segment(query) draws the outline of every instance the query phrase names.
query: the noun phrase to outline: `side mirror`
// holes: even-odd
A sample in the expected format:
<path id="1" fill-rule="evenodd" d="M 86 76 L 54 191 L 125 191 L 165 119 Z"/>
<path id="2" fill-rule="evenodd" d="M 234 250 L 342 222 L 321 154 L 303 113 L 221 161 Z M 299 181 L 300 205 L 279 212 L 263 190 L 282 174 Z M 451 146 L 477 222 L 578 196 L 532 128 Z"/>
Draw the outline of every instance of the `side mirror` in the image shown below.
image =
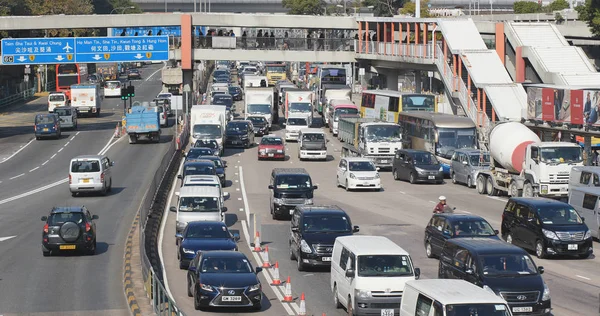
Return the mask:
<path id="1" fill-rule="evenodd" d="M 263 271 L 263 268 L 261 267 L 256 267 L 255 270 L 256 273 L 259 273 Z"/>
<path id="2" fill-rule="evenodd" d="M 224 198 L 229 198 L 230 197 L 230 193 L 228 192 L 224 192 L 223 195 Z"/>
<path id="3" fill-rule="evenodd" d="M 232 233 L 232 236 L 233 238 L 236 242 L 240 240 L 240 238 L 241 238 L 239 233 L 235 232 L 237 233 Z"/>
<path id="4" fill-rule="evenodd" d="M 180 192 L 175 192 L 175 194 L 174 192 L 175 196 L 179 197 L 180 196 Z"/>
<path id="5" fill-rule="evenodd" d="M 188 268 L 188 271 L 195 272 L 196 271 L 196 267 L 195 266 L 191 266 L 191 264 Z"/>
<path id="6" fill-rule="evenodd" d="M 355 271 L 351 269 L 347 269 L 349 270 L 346 270 L 345 275 L 346 277 L 353 278 L 355 274 Z"/>
<path id="7" fill-rule="evenodd" d="M 376 171 L 380 171 L 380 167 L 376 167 Z"/>
<path id="8" fill-rule="evenodd" d="M 545 271 L 543 266 L 538 266 L 538 272 L 539 274 L 543 274 L 544 272 Z"/>
<path id="9" fill-rule="evenodd" d="M 99 217 L 98 215 L 93 215 L 92 218 L 92 220 L 96 220 L 100 218 Z"/>
<path id="10" fill-rule="evenodd" d="M 347 169 L 346 167 L 341 167 L 340 169 L 344 171 L 348 170 Z"/>
<path id="11" fill-rule="evenodd" d="M 181 180 L 183 178 L 182 175 L 177 175 L 177 178 Z"/>
<path id="12" fill-rule="evenodd" d="M 469 268 L 468 267 L 465 271 L 466 274 L 472 275 L 473 273 L 473 269 Z"/>
<path id="13" fill-rule="evenodd" d="M 178 209 L 174 206 L 172 206 L 168 209 L 172 212 L 176 212 L 177 210 Z"/>
<path id="14" fill-rule="evenodd" d="M 112 160 L 110 163 L 110 166 L 114 166 L 115 164 L 114 160 L 113 162 Z"/>
<path id="15" fill-rule="evenodd" d="M 180 233 L 176 233 L 175 236 L 176 239 L 183 239 L 183 235 Z"/>
<path id="16" fill-rule="evenodd" d="M 228 211 L 228 208 L 227 207 L 223 207 L 222 210 L 223 214 L 224 213 Z"/>
<path id="17" fill-rule="evenodd" d="M 318 185 L 313 185 L 313 189 L 315 190 L 318 189 Z"/>
<path id="18" fill-rule="evenodd" d="M 584 221 L 585 223 L 585 217 L 581 217 L 583 223 Z"/>
<path id="19" fill-rule="evenodd" d="M 268 189 L 273 190 L 274 188 L 274 186 L 273 185 L 269 185 L 268 188 Z"/>
<path id="20" fill-rule="evenodd" d="M 497 236 L 499 233 L 499 231 L 498 230 L 494 230 L 494 232 Z"/>
<path id="21" fill-rule="evenodd" d="M 468 166 L 468 162 L 467 161 L 463 161 L 462 164 L 466 166 L 467 164 Z"/>
<path id="22" fill-rule="evenodd" d="M 416 268 L 414 269 L 415 279 L 419 279 L 421 274 L 420 268 Z"/>
<path id="23" fill-rule="evenodd" d="M 441 226 L 437 226 L 438 231 L 442 232 L 440 231 L 442 231 L 442 227 Z"/>
<path id="24" fill-rule="evenodd" d="M 353 233 L 359 232 L 360 228 L 359 230 L 359 226 L 354 226 L 353 229 Z"/>
<path id="25" fill-rule="evenodd" d="M 41 219 L 41 221 L 47 221 L 48 217 L 46 216 L 42 216 Z"/>
<path id="26" fill-rule="evenodd" d="M 450 237 L 451 235 L 449 231 L 448 230 L 444 230 L 443 232 L 443 236 L 446 237 Z"/>

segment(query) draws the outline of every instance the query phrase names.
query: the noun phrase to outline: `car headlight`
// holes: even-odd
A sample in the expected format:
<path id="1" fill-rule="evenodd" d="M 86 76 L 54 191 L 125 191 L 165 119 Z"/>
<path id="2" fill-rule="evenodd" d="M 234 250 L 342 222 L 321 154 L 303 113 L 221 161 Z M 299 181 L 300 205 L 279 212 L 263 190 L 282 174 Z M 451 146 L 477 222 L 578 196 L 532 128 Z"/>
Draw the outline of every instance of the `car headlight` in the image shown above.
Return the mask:
<path id="1" fill-rule="evenodd" d="M 218 174 L 219 179 L 220 178 L 225 177 L 225 174 Z"/>
<path id="2" fill-rule="evenodd" d="M 349 176 L 351 179 L 356 179 L 355 175 L 352 173 L 350 173 Z"/>
<path id="3" fill-rule="evenodd" d="M 259 153 L 264 154 L 266 153 L 266 149 L 261 149 L 260 148 Z"/>
<path id="4" fill-rule="evenodd" d="M 194 252 L 194 250 L 190 249 L 182 248 L 183 252 L 189 254 L 193 254 Z"/>
<path id="5" fill-rule="evenodd" d="M 367 290 L 363 290 L 357 289 L 355 291 L 355 298 L 370 298 L 371 296 L 371 292 Z"/>
<path id="6" fill-rule="evenodd" d="M 241 139 L 248 139 L 248 136 L 247 135 L 243 135 L 242 134 Z"/>
<path id="7" fill-rule="evenodd" d="M 544 288 L 543 292 L 542 301 L 546 301 L 550 299 L 550 292 L 548 287 L 544 282 Z"/>
<path id="8" fill-rule="evenodd" d="M 495 295 L 497 295 L 489 286 L 485 285 L 484 284 L 483 289 Z"/>
<path id="9" fill-rule="evenodd" d="M 548 192 L 548 186 L 546 185 L 542 185 L 541 188 L 541 190 L 540 190 L 542 194 L 547 194 Z"/>
<path id="10" fill-rule="evenodd" d="M 425 171 L 426 170 L 416 167 L 415 166 L 415 171 L 416 169 L 417 173 L 424 173 Z"/>
<path id="11" fill-rule="evenodd" d="M 442 166 L 439 168 L 439 172 L 443 172 L 443 167 Z"/>
<path id="12" fill-rule="evenodd" d="M 379 179 L 380 178 L 380 174 L 378 173 L 376 173 L 375 176 L 376 179 Z"/>
<path id="13" fill-rule="evenodd" d="M 260 282 L 259 284 L 253 285 L 248 288 L 248 291 L 251 292 L 255 291 L 260 290 L 261 286 Z"/>
<path id="14" fill-rule="evenodd" d="M 548 238 L 554 240 L 559 240 L 559 239 L 555 232 L 549 230 L 543 229 L 542 230 L 543 234 Z"/>
<path id="15" fill-rule="evenodd" d="M 273 201 L 273 203 L 278 204 L 282 204 L 283 202 L 284 201 L 280 198 L 274 198 Z"/>
<path id="16" fill-rule="evenodd" d="M 307 199 L 306 198 L 305 204 L 310 204 L 308 205 L 313 204 L 313 199 L 311 198 Z"/>
<path id="17" fill-rule="evenodd" d="M 583 239 L 586 240 L 584 239 L 588 239 L 592 237 L 591 232 L 589 229 L 588 232 L 587 230 Z"/>
<path id="18" fill-rule="evenodd" d="M 201 289 L 205 291 L 213 292 L 213 290 L 212 286 L 205 284 L 200 284 Z"/>
<path id="19" fill-rule="evenodd" d="M 305 240 L 301 240 L 300 247 L 302 252 L 307 253 L 312 253 L 312 250 L 306 242 Z"/>

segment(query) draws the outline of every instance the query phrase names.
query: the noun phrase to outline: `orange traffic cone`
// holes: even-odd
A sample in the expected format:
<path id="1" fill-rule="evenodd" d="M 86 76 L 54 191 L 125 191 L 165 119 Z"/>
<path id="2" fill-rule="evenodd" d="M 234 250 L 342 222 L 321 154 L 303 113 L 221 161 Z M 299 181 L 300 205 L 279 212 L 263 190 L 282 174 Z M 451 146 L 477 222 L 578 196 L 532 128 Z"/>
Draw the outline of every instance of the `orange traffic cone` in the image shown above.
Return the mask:
<path id="1" fill-rule="evenodd" d="M 285 289 L 283 302 L 293 302 L 292 292 L 291 287 L 291 280 L 290 276 L 288 276 L 287 281 L 285 285 Z"/>
<path id="2" fill-rule="evenodd" d="M 263 260 L 262 267 L 265 268 L 271 268 L 271 265 L 269 261 L 268 245 L 267 245 L 263 253 Z"/>
<path id="3" fill-rule="evenodd" d="M 280 279 L 279 272 L 279 268 L 278 261 L 276 261 L 274 268 L 273 272 L 272 270 L 273 279 L 273 283 L 270 285 L 275 285 L 277 286 L 282 284 L 282 283 Z"/>
<path id="4" fill-rule="evenodd" d="M 260 240 L 260 233 L 258 232 L 256 232 L 254 241 L 254 245 L 253 252 L 262 252 Z"/>
<path id="5" fill-rule="evenodd" d="M 298 316 L 305 316 L 307 315 L 305 303 L 305 296 L 304 291 L 301 295 L 300 304 L 299 309 Z"/>

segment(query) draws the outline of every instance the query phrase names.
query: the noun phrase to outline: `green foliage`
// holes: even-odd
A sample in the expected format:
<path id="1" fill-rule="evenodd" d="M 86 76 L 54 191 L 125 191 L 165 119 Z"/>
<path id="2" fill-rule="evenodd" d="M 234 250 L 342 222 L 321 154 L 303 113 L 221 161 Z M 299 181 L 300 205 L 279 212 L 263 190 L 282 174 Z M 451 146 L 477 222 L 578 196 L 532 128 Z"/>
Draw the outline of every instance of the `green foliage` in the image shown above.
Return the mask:
<path id="1" fill-rule="evenodd" d="M 515 1 L 513 4 L 513 10 L 515 14 L 519 14 L 536 13 L 542 12 L 542 6 L 536 2 L 526 1 Z"/>
<path id="2" fill-rule="evenodd" d="M 589 28 L 591 33 L 596 37 L 600 37 L 600 2 L 597 1 L 587 0 L 586 3 L 575 8 L 579 15 L 579 19 L 586 22 Z"/>
<path id="3" fill-rule="evenodd" d="M 415 2 L 406 2 L 400 11 L 400 14 L 414 16 L 416 11 L 416 6 Z M 420 1 L 420 16 L 421 18 L 425 18 L 430 17 L 429 11 L 428 8 L 428 2 L 421 0 Z"/>
<path id="4" fill-rule="evenodd" d="M 322 0 L 282 0 L 282 4 L 284 8 L 289 9 L 288 14 L 295 15 L 325 15 L 326 2 Z"/>
<path id="5" fill-rule="evenodd" d="M 410 2 L 410 0 L 365 0 L 362 6 L 366 7 L 373 6 L 373 15 L 380 17 L 389 17 L 394 16 L 400 7 L 401 9 L 403 5 Z"/>
<path id="6" fill-rule="evenodd" d="M 547 11 L 549 12 L 560 11 L 566 9 L 570 7 L 569 3 L 565 0 L 555 0 L 546 7 Z"/>

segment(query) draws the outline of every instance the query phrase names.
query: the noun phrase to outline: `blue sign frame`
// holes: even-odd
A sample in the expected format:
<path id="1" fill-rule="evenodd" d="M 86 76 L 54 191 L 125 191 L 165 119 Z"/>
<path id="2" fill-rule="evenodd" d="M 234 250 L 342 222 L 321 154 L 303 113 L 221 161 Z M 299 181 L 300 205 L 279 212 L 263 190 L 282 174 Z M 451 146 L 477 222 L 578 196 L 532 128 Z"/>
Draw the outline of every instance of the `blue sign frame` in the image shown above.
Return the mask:
<path id="1" fill-rule="evenodd" d="M 163 61 L 169 60 L 169 36 L 136 36 L 102 37 L 60 38 L 39 38 L 1 39 L 2 58 L 0 60 L 2 65 L 25 65 L 79 63 L 105 63 L 128 62 Z"/>

